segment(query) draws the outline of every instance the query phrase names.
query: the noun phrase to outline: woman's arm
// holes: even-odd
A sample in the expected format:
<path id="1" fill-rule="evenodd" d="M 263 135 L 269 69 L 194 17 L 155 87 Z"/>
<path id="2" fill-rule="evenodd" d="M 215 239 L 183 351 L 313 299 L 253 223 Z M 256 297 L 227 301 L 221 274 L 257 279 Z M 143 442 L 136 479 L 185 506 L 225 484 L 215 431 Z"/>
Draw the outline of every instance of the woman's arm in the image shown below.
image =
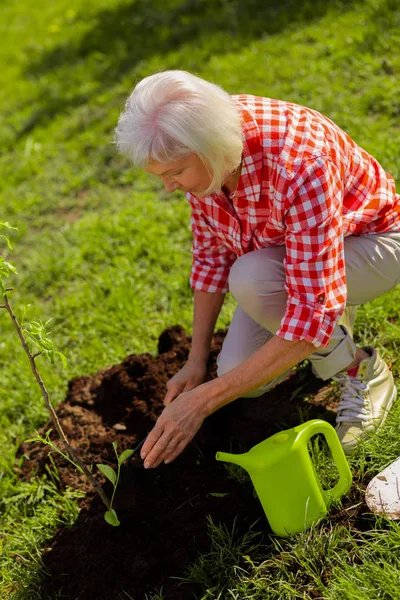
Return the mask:
<path id="1" fill-rule="evenodd" d="M 183 392 L 172 402 L 165 409 L 158 419 L 154 428 L 149 434 L 141 452 L 141 456 L 145 461 L 144 468 L 157 467 L 162 461 L 169 463 L 178 456 L 195 435 L 206 417 L 220 408 L 249 391 L 257 388 L 271 380 L 298 363 L 311 354 L 315 349 L 311 343 L 302 340 L 298 341 L 288 341 L 274 336 L 242 363 L 224 375 L 213 380 L 202 384 L 187 392 Z"/>
<path id="2" fill-rule="evenodd" d="M 209 355 L 210 345 L 216 322 L 225 298 L 226 293 L 213 293 L 194 290 L 194 306 L 192 342 L 188 360 L 198 362 L 202 362 L 206 363 Z"/>
<path id="3" fill-rule="evenodd" d="M 198 402 L 206 417 L 223 406 L 251 391 L 260 387 L 300 362 L 315 351 L 314 345 L 309 342 L 302 340 L 290 341 L 274 336 L 242 363 L 227 373 L 198 387 L 198 392 L 203 395 L 203 399 Z"/>

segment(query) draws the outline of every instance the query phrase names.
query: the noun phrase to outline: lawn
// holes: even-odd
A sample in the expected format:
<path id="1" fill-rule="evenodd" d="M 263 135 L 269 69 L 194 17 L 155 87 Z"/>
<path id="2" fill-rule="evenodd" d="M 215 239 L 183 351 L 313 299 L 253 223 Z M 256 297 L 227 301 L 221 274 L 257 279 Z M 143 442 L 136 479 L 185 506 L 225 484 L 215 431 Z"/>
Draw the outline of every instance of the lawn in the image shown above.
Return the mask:
<path id="1" fill-rule="evenodd" d="M 19 274 L 8 281 L 15 289 L 9 297 L 19 318 L 52 320 L 52 339 L 68 359 L 67 369 L 40 361 L 40 368 L 55 405 L 64 401 L 70 380 L 121 362 L 128 354 L 156 353 L 159 336 L 165 328 L 178 323 L 191 333 L 192 293 L 188 282 L 191 260 L 190 208 L 182 194 L 166 195 L 160 184 L 116 155 L 112 134 L 127 95 L 140 78 L 156 71 L 174 68 L 190 70 L 225 87 L 230 93 L 251 93 L 299 103 L 323 112 L 344 129 L 398 180 L 400 176 L 400 52 L 400 9 L 396 0 L 341 1 L 201 0 L 125 0 L 67 0 L 29 2 L 3 2 L 0 8 L 0 84 L 1 135 L 0 172 L 1 219 L 19 228 L 10 234 L 13 250 L 2 243 L 1 254 L 16 266 Z M 203 584 L 203 599 L 319 598 L 349 600 L 400 597 L 400 531 L 396 523 L 370 517 L 368 529 L 328 518 L 323 525 L 289 540 L 269 539 L 266 547 L 250 536 L 263 528 L 261 521 L 243 538 L 217 522 L 210 525 L 210 551 L 199 557 L 188 578 Z M 41 555 L 58 528 L 71 526 L 77 519 L 80 492 L 69 488 L 61 493 L 52 477 L 21 481 L 14 466 L 19 445 L 47 420 L 46 410 L 24 354 L 5 311 L 0 311 L 0 597 L 15 600 L 41 599 Z M 355 333 L 357 342 L 378 346 L 399 381 L 400 371 L 396 358 L 400 336 L 398 317 L 399 289 L 359 308 Z M 382 431 L 350 460 L 359 486 L 400 454 L 399 418 L 400 406 L 396 406 Z M 228 295 L 216 328 L 227 328 L 236 305 Z M 130 598 L 129 589 L 118 589 L 114 598 Z M 300 390 L 305 412 L 309 398 Z M 163 596 L 155 589 L 153 599 Z"/>

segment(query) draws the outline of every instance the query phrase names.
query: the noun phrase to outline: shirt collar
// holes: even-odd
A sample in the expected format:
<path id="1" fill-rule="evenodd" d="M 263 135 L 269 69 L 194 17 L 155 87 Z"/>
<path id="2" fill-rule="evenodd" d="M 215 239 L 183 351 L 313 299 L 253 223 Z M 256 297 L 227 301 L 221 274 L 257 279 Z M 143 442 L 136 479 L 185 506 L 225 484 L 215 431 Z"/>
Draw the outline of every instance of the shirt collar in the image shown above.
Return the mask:
<path id="1" fill-rule="evenodd" d="M 258 125 L 251 112 L 242 104 L 238 100 L 234 100 L 241 117 L 241 122 L 243 134 L 243 143 L 242 164 L 241 173 L 236 191 L 230 194 L 230 197 L 236 197 L 251 202 L 258 202 L 261 194 L 261 189 L 263 165 L 262 156 L 262 147 L 260 133 Z M 219 194 L 211 194 L 214 196 Z"/>

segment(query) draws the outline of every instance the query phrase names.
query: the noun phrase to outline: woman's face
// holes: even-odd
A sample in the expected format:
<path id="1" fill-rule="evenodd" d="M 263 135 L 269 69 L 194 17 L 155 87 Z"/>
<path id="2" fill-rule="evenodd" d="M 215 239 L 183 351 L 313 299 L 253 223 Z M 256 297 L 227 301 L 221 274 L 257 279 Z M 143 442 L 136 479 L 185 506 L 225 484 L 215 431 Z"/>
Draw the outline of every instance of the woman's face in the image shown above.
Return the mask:
<path id="1" fill-rule="evenodd" d="M 178 189 L 186 192 L 190 192 L 199 196 L 204 195 L 201 193 L 208 188 L 211 182 L 211 177 L 203 163 L 197 154 L 192 153 L 177 160 L 165 163 L 154 161 L 149 162 L 144 169 L 145 171 L 161 178 L 167 192 L 173 192 Z"/>

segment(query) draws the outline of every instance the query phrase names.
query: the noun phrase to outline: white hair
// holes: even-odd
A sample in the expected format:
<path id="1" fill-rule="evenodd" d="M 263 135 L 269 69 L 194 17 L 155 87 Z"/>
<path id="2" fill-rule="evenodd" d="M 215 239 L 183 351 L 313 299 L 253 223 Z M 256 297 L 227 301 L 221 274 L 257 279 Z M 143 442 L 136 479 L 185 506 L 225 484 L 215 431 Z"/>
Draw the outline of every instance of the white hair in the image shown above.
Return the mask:
<path id="1" fill-rule="evenodd" d="M 129 157 L 136 166 L 143 167 L 152 161 L 164 163 L 177 160 L 193 152 L 199 156 L 212 178 L 210 187 L 203 193 L 207 194 L 220 189 L 225 179 L 239 167 L 243 149 L 243 137 L 240 115 L 231 97 L 220 87 L 188 72 L 179 70 L 169 70 L 148 76 L 138 83 L 129 97 L 115 129 L 115 140 L 118 150 Z"/>

